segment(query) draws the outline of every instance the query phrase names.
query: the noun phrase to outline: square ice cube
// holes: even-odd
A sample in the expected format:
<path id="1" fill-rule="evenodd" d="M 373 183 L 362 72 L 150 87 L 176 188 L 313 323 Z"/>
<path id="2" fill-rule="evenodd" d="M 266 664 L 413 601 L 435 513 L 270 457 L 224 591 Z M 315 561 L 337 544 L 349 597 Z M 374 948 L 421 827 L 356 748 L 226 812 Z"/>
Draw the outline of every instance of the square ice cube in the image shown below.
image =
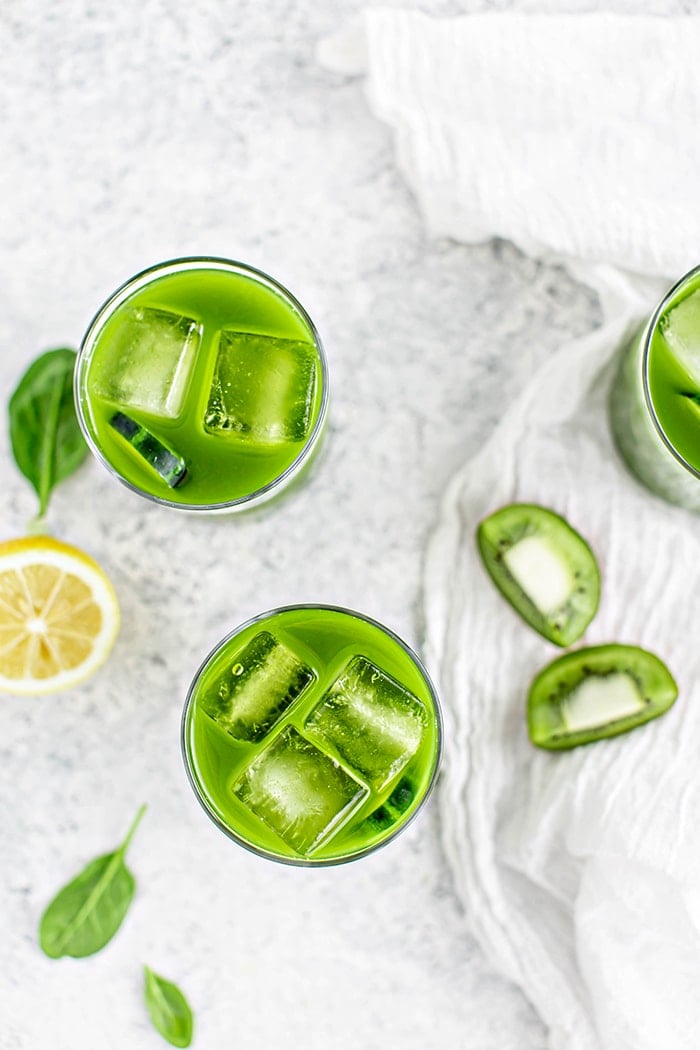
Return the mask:
<path id="1" fill-rule="evenodd" d="M 218 680 L 209 684 L 198 700 L 203 710 L 233 737 L 241 740 L 260 741 L 298 696 L 315 678 L 315 672 L 301 661 L 292 650 L 265 630 L 255 636 L 232 661 Z"/>
<path id="2" fill-rule="evenodd" d="M 347 818 L 358 809 L 369 793 L 368 788 L 356 780 L 350 773 L 289 725 L 249 765 L 234 786 L 234 792 L 239 800 L 296 852 L 303 856 L 309 854 L 342 826 Z"/>
<path id="3" fill-rule="evenodd" d="M 316 349 L 309 343 L 262 335 L 223 330 L 221 336 L 210 395 L 205 417 L 205 430 L 214 433 L 227 434 L 259 443 L 274 445 L 304 440 L 310 430 L 316 380 Z"/>
<path id="4" fill-rule="evenodd" d="M 377 790 L 384 788 L 407 764 L 418 749 L 427 723 L 427 712 L 421 701 L 394 679 L 364 657 L 357 655 L 350 661 L 306 721 L 306 728 L 333 748 L 344 762 L 361 775 Z"/>
<path id="5" fill-rule="evenodd" d="M 664 315 L 660 321 L 660 329 L 665 341 L 676 359 L 686 371 L 693 383 L 700 387 L 700 290 L 697 290 L 681 301 Z"/>
<path id="6" fill-rule="evenodd" d="M 133 308 L 126 310 L 95 363 L 93 385 L 97 394 L 121 405 L 139 409 L 160 417 L 176 418 L 180 411 L 193 361 L 201 340 L 201 327 L 196 320 L 161 310 L 148 308 Z"/>

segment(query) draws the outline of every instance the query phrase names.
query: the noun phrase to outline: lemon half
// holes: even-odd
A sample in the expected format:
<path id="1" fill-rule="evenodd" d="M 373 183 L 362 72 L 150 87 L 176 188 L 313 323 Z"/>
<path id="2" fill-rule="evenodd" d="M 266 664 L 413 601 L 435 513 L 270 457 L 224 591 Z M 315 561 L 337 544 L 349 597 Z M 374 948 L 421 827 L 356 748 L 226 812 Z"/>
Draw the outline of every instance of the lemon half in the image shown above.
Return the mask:
<path id="1" fill-rule="evenodd" d="M 32 536 L 0 543 L 0 691 L 23 695 L 39 695 L 66 689 L 86 679 L 105 661 L 115 641 L 120 621 L 118 601 L 112 584 L 100 566 L 81 550 L 47 536 Z"/>

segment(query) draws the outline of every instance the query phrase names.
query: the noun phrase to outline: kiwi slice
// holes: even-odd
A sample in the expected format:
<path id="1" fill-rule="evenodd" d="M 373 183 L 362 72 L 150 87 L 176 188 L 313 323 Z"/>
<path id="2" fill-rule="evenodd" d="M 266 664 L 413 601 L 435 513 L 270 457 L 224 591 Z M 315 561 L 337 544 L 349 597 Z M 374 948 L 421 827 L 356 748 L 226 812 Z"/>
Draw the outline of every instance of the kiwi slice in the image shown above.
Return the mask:
<path id="1" fill-rule="evenodd" d="M 527 720 L 530 739 L 536 746 L 551 750 L 567 749 L 623 733 L 664 713 L 674 702 L 678 694 L 677 685 L 665 664 L 651 652 L 632 646 L 610 644 L 580 649 L 557 658 L 538 673 L 531 686 L 527 702 Z"/>
<path id="2" fill-rule="evenodd" d="M 177 452 L 166 445 L 142 425 L 122 412 L 115 412 L 109 423 L 146 463 L 172 488 L 182 484 L 188 478 L 186 462 Z"/>
<path id="3" fill-rule="evenodd" d="M 525 621 L 547 639 L 564 648 L 579 639 L 597 611 L 600 593 L 600 576 L 596 560 L 589 546 L 564 518 L 548 508 L 532 504 L 511 504 L 495 512 L 481 522 L 477 530 L 477 542 L 484 565 L 498 588 Z"/>

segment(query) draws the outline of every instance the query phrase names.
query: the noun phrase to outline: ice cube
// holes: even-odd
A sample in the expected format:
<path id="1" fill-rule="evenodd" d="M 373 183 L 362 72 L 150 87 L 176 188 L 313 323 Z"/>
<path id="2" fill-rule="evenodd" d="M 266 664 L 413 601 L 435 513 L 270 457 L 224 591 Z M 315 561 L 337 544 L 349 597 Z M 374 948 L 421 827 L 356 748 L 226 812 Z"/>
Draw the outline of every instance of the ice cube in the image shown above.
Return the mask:
<path id="1" fill-rule="evenodd" d="M 312 344 L 269 336 L 224 330 L 221 335 L 210 395 L 205 417 L 206 431 L 252 440 L 256 443 L 273 445 L 304 440 L 310 430 L 316 380 L 316 353 Z"/>
<path id="2" fill-rule="evenodd" d="M 381 790 L 404 768 L 418 749 L 427 723 L 427 712 L 421 701 L 390 676 L 359 654 L 350 661 L 306 721 L 306 728 L 333 748 L 344 762 L 368 780 L 376 790 Z"/>
<path id="3" fill-rule="evenodd" d="M 250 810 L 298 854 L 307 855 L 329 838 L 358 809 L 369 793 L 368 788 L 355 779 L 350 773 L 289 725 L 249 765 L 234 786 L 234 793 Z"/>
<path id="4" fill-rule="evenodd" d="M 110 424 L 131 446 L 140 457 L 172 488 L 182 484 L 187 479 L 187 470 L 185 460 L 173 449 L 166 445 L 147 429 L 123 413 L 117 412 L 110 418 Z"/>
<path id="5" fill-rule="evenodd" d="M 314 671 L 300 660 L 293 651 L 267 631 L 262 631 L 255 636 L 234 659 L 224 673 L 204 691 L 198 702 L 206 713 L 237 740 L 260 741 L 297 697 L 316 677 Z"/>
<path id="6" fill-rule="evenodd" d="M 700 288 L 681 301 L 660 319 L 660 329 L 665 341 L 694 384 L 700 387 Z"/>
<path id="7" fill-rule="evenodd" d="M 105 346 L 104 351 L 96 361 L 94 376 L 94 389 L 97 394 L 126 407 L 137 408 L 159 417 L 176 418 L 181 409 L 191 368 L 201 339 L 201 327 L 195 320 L 161 310 L 146 308 L 133 308 L 125 311 L 123 318 Z"/>

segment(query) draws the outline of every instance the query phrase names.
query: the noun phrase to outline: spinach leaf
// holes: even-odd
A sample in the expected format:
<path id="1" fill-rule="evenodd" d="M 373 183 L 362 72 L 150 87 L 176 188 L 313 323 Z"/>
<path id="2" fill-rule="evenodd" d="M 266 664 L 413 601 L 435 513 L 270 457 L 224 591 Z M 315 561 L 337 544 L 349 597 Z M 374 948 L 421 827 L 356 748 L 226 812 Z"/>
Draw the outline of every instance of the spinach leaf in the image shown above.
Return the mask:
<path id="1" fill-rule="evenodd" d="M 181 1048 L 188 1047 L 191 1043 L 193 1031 L 193 1014 L 183 994 L 177 986 L 154 973 L 149 967 L 145 966 L 144 998 L 154 1027 L 171 1045 Z"/>
<path id="2" fill-rule="evenodd" d="M 87 454 L 88 450 L 78 422 L 73 400 L 73 374 L 76 357 L 75 350 L 60 348 L 44 353 L 34 361 L 23 375 L 9 401 L 10 435 L 13 454 L 18 467 L 37 492 L 40 504 L 39 517 L 43 517 L 47 510 L 50 493 L 57 483 L 69 476 L 80 464 Z"/>
<path id="3" fill-rule="evenodd" d="M 70 956 L 77 958 L 93 954 L 105 946 L 117 931 L 128 909 L 134 894 L 135 880 L 123 861 L 135 831 L 146 809 L 144 804 L 139 809 L 123 843 L 116 851 L 99 857 L 87 865 L 83 871 L 60 891 L 47 907 L 40 922 L 39 939 L 42 950 L 51 958 Z"/>

